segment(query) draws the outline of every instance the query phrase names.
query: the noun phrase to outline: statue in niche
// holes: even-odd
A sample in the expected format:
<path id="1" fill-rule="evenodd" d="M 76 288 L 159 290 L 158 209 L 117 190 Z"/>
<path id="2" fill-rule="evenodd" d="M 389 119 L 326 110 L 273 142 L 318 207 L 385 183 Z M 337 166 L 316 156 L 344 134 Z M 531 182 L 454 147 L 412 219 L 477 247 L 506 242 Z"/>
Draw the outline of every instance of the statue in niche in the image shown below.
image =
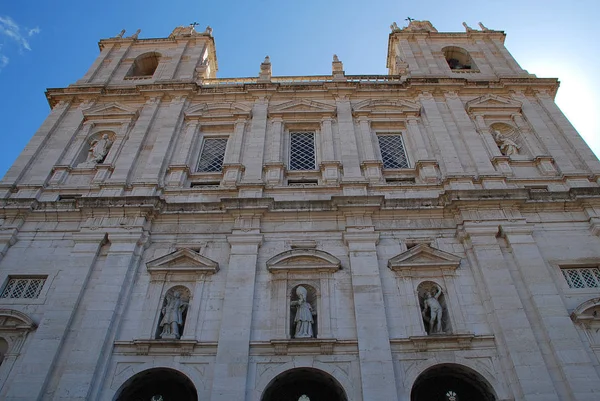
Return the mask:
<path id="1" fill-rule="evenodd" d="M 172 295 L 167 294 L 164 305 L 162 309 L 162 318 L 159 325 L 162 330 L 159 336 L 162 339 L 179 339 L 181 336 L 181 329 L 184 323 L 184 318 L 183 314 L 189 304 L 181 299 L 181 293 L 178 291 L 174 291 Z"/>
<path id="2" fill-rule="evenodd" d="M 296 306 L 296 312 L 294 320 L 295 330 L 293 337 L 296 338 L 314 338 L 313 327 L 314 320 L 313 317 L 316 313 L 310 304 L 307 300 L 307 290 L 302 286 L 298 286 L 296 289 L 296 294 L 299 300 L 291 301 L 291 306 Z"/>
<path id="3" fill-rule="evenodd" d="M 97 164 L 102 163 L 105 159 L 113 143 L 108 134 L 104 133 L 100 139 L 96 139 L 91 142 L 86 161 L 80 164 L 80 166 L 87 167 L 92 167 Z"/>
<path id="4" fill-rule="evenodd" d="M 423 307 L 422 314 L 428 334 L 436 334 L 443 333 L 442 325 L 443 309 L 439 301 L 439 298 L 442 293 L 440 288 L 436 286 L 437 292 L 434 294 L 430 291 L 425 292 L 423 302 Z"/>
<path id="5" fill-rule="evenodd" d="M 520 146 L 513 141 L 503 136 L 500 132 L 496 130 L 494 136 L 494 138 L 502 154 L 506 156 L 510 156 L 518 153 Z"/>
<path id="6" fill-rule="evenodd" d="M 306 395 L 304 394 L 300 396 L 298 400 L 299 401 L 310 401 L 309 397 Z"/>

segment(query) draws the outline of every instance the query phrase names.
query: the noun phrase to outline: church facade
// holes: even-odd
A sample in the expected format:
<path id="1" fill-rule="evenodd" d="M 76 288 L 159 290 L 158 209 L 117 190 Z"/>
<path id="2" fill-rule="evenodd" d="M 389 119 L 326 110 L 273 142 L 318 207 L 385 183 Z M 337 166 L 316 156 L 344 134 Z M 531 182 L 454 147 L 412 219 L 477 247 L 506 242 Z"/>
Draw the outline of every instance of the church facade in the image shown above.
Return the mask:
<path id="1" fill-rule="evenodd" d="M 47 89 L 51 113 L 0 183 L 0 398 L 5 400 L 208 401 L 430 401 L 599 400 L 600 388 L 600 163 L 554 102 L 558 80 L 538 77 L 522 69 L 504 46 L 505 32 L 465 26 L 465 32 L 438 32 L 429 21 L 410 21 L 408 27 L 391 26 L 387 59 L 388 75 L 347 75 L 337 55 L 333 57 L 331 75 L 273 77 L 268 56 L 254 78 L 219 78 L 213 31 L 178 26 L 167 38 L 142 39 L 138 33 L 100 40 L 100 55 L 81 79 L 65 88 Z"/>

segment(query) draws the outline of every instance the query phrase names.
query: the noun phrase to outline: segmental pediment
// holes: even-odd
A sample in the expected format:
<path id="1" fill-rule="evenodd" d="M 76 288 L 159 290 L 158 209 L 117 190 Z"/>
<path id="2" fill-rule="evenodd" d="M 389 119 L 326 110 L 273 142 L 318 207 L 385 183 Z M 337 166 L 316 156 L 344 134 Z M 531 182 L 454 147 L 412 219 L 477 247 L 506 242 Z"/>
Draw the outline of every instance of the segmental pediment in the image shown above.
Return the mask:
<path id="1" fill-rule="evenodd" d="M 481 113 L 492 112 L 517 113 L 521 112 L 522 103 L 513 99 L 508 98 L 496 95 L 490 95 L 492 94 L 473 99 L 466 104 L 467 111 L 470 113 L 476 112 Z"/>
<path id="2" fill-rule="evenodd" d="M 324 271 L 333 273 L 341 268 L 341 263 L 339 259 L 326 252 L 314 249 L 292 249 L 292 250 L 284 252 L 273 257 L 267 261 L 267 269 L 272 273 L 284 271 L 291 272 L 319 272 Z"/>
<path id="3" fill-rule="evenodd" d="M 36 325 L 31 318 L 22 312 L 10 309 L 0 309 L 0 331 L 30 331 L 36 328 Z"/>
<path id="4" fill-rule="evenodd" d="M 388 267 L 395 271 L 410 269 L 450 269 L 455 270 L 459 266 L 461 259 L 460 257 L 444 251 L 434 248 L 427 244 L 419 244 L 404 252 L 392 258 L 388 262 Z"/>
<path id="5" fill-rule="evenodd" d="M 335 115 L 336 111 L 336 107 L 332 105 L 320 102 L 303 99 L 299 99 L 284 103 L 274 106 L 269 109 L 269 115 L 272 116 L 283 115 L 293 113 L 302 115 L 319 116 L 324 117 L 329 116 L 331 117 Z"/>
<path id="6" fill-rule="evenodd" d="M 421 107 L 418 103 L 405 100 L 365 100 L 355 105 L 353 111 L 355 116 L 364 116 L 375 117 L 379 116 L 394 117 L 398 117 L 398 118 L 410 116 L 419 116 Z"/>
<path id="7" fill-rule="evenodd" d="M 184 113 L 186 118 L 191 119 L 217 119 L 222 118 L 229 119 L 233 119 L 241 117 L 246 118 L 251 118 L 251 107 L 245 104 L 233 102 L 220 102 L 218 103 L 205 103 L 192 106 Z"/>
<path id="8" fill-rule="evenodd" d="M 208 258 L 207 258 L 192 250 L 187 248 L 183 248 L 174 252 L 151 261 L 146 264 L 148 272 L 153 273 L 216 273 L 219 269 L 218 263 Z"/>
<path id="9" fill-rule="evenodd" d="M 137 118 L 139 113 L 138 110 L 123 105 L 116 102 L 102 104 L 96 105 L 83 111 L 84 118 L 87 120 L 115 119 L 128 120 Z"/>

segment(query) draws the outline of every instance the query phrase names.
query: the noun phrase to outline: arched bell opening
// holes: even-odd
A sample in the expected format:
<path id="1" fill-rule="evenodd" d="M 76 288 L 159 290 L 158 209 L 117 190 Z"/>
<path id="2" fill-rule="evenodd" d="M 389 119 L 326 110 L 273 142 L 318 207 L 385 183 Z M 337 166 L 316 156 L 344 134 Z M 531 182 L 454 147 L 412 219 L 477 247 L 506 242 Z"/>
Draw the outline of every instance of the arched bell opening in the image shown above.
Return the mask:
<path id="1" fill-rule="evenodd" d="M 327 373 L 317 369 L 311 368 L 295 368 L 282 373 L 273 379 L 269 384 L 263 394 L 261 401 L 297 401 L 304 396 L 303 400 L 318 401 L 347 401 L 347 397 L 345 391 L 337 380 Z"/>
<path id="2" fill-rule="evenodd" d="M 497 399 L 491 386 L 484 377 L 475 371 L 467 367 L 455 364 L 444 364 L 434 366 L 426 370 L 418 377 L 413 386 L 411 392 L 411 401 L 496 401 Z"/>
<path id="3" fill-rule="evenodd" d="M 194 385 L 190 379 L 182 373 L 176 370 L 167 368 L 153 368 L 141 372 L 133 376 L 122 385 L 113 401 L 138 401 L 142 400 L 147 401 L 153 400 L 172 401 L 198 401 L 197 391 Z"/>

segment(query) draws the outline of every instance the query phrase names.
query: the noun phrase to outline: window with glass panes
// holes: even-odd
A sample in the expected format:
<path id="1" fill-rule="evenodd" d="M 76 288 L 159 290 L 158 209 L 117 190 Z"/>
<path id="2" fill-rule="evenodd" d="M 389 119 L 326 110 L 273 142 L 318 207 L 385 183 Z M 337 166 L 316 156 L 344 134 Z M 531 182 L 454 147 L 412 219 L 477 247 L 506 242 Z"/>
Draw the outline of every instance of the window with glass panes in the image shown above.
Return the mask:
<path id="1" fill-rule="evenodd" d="M 315 149 L 315 133 L 310 131 L 303 131 L 301 132 L 290 132 L 290 145 L 289 170 L 316 170 Z"/>
<path id="2" fill-rule="evenodd" d="M 385 169 L 390 169 L 409 168 L 408 160 L 403 142 L 402 134 L 377 134 L 383 164 Z"/>
<path id="3" fill-rule="evenodd" d="M 27 299 L 38 298 L 47 277 L 20 277 L 18 278 L 9 278 L 8 282 L 0 295 L 0 298 L 20 298 Z"/>
<path id="4" fill-rule="evenodd" d="M 203 140 L 202 147 L 196 171 L 201 172 L 221 172 L 222 168 L 225 151 L 227 143 L 227 138 L 204 138 Z"/>
<path id="5" fill-rule="evenodd" d="M 582 268 L 562 268 L 561 271 L 570 288 L 596 288 L 600 287 L 600 268 L 596 267 L 586 267 Z"/>

